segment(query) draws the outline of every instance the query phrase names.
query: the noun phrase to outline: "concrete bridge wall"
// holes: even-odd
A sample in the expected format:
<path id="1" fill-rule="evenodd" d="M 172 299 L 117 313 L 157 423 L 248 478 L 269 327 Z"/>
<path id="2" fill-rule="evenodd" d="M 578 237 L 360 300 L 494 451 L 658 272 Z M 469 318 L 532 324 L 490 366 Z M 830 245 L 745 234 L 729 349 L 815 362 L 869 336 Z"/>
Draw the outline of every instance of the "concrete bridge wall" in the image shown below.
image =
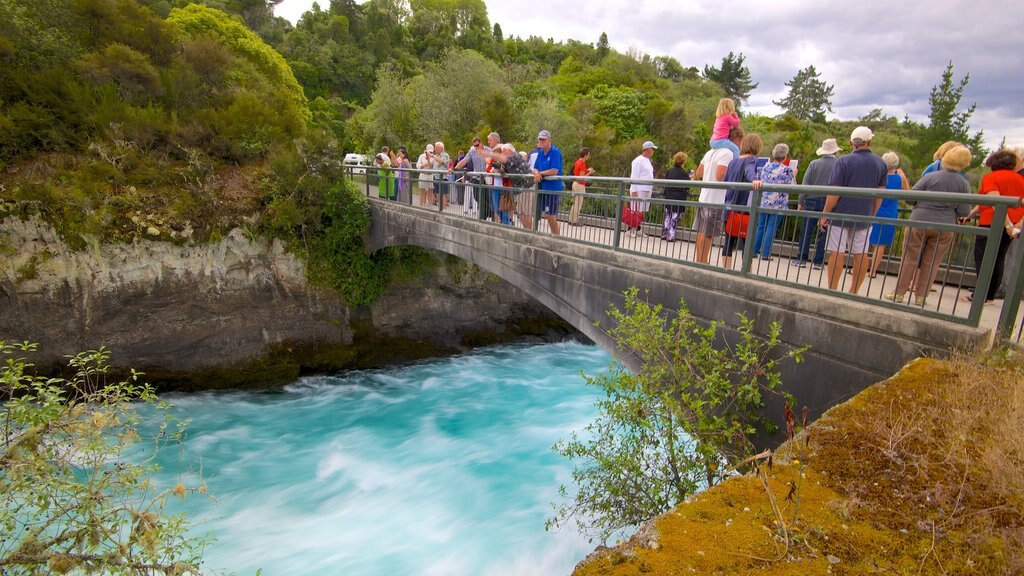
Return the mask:
<path id="1" fill-rule="evenodd" d="M 624 290 L 633 286 L 648 292 L 649 300 L 674 311 L 682 297 L 697 318 L 723 321 L 728 327 L 736 327 L 740 311 L 755 321 L 756 330 L 764 334 L 773 320 L 781 323 L 783 340 L 792 346 L 812 345 L 802 364 L 788 366 L 783 375 L 786 386 L 814 416 L 897 371 L 909 360 L 922 355 L 945 355 L 953 347 L 973 348 L 988 345 L 990 331 L 873 307 L 834 296 L 823 295 L 737 276 L 707 268 L 683 265 L 563 240 L 547 235 L 429 212 L 373 199 L 369 249 L 374 251 L 387 246 L 414 245 L 448 253 L 464 259 L 526 291 L 608 351 L 615 353 L 615 344 L 605 333 L 609 303 L 622 307 Z M 768 411 L 773 420 L 781 420 L 781 408 L 769 405 Z"/>

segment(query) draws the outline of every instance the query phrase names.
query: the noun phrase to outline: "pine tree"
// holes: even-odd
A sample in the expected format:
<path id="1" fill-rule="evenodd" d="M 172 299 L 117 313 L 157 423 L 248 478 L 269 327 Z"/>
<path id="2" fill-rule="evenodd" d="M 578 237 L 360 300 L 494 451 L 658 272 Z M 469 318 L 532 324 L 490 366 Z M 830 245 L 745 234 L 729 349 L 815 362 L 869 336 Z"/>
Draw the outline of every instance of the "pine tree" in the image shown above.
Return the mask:
<path id="1" fill-rule="evenodd" d="M 970 148 L 977 163 L 983 160 L 987 152 L 983 145 L 983 132 L 979 131 L 971 137 L 969 121 L 977 106 L 973 103 L 966 111 L 958 111 L 963 93 L 969 82 L 970 74 L 965 75 L 958 83 L 953 79 L 954 67 L 951 60 L 942 75 L 941 82 L 932 88 L 929 99 L 930 106 L 929 123 L 920 142 L 920 153 L 928 157 L 943 143 L 950 140 L 961 142 Z"/>
<path id="2" fill-rule="evenodd" d="M 607 34 L 603 31 L 596 46 L 597 54 L 597 61 L 599 62 L 603 60 L 608 54 L 610 50 L 608 38 Z"/>
<path id="3" fill-rule="evenodd" d="M 704 77 L 717 83 L 723 88 L 727 96 L 733 99 L 738 106 L 749 98 L 751 91 L 757 88 L 759 84 L 751 81 L 751 74 L 749 68 L 744 65 L 745 56 L 741 53 L 735 56 L 731 51 L 727 56 L 723 58 L 721 68 L 705 65 L 703 73 Z"/>
<path id="4" fill-rule="evenodd" d="M 780 100 L 773 100 L 773 103 L 783 108 L 785 112 L 803 120 L 817 122 L 825 122 L 825 112 L 832 112 L 831 98 L 835 87 L 820 79 L 820 74 L 813 65 L 797 72 L 793 79 L 785 84 L 790 89 L 786 97 Z"/>

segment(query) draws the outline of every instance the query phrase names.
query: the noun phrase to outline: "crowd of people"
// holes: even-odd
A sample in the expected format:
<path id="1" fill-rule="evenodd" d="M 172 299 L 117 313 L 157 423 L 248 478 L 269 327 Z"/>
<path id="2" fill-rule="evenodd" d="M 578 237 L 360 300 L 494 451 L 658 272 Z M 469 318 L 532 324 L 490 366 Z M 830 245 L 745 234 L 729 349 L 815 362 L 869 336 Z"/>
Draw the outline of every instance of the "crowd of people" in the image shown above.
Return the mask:
<path id="1" fill-rule="evenodd" d="M 565 186 L 563 177 L 563 156 L 548 130 L 539 131 L 534 149 L 520 152 L 494 132 L 487 135 L 487 145 L 475 137 L 469 150 L 450 157 L 441 141 L 426 146 L 413 165 L 405 146 L 392 151 L 384 146 L 375 161 L 380 171 L 381 196 L 411 202 L 412 181 L 417 180 L 419 205 L 447 208 L 450 198 L 466 212 L 507 225 L 518 224 L 530 230 L 542 218 L 554 236 L 560 233 L 559 207 Z M 665 200 L 690 201 L 690 188 L 699 182 L 748 183 L 750 187 L 700 187 L 693 226 L 696 238 L 695 261 L 709 265 L 715 241 L 721 241 L 721 266 L 732 268 L 734 251 L 746 249 L 748 230 L 753 231 L 752 255 L 766 262 L 775 259 L 775 240 L 786 215 L 792 216 L 789 194 L 777 188 L 797 183 L 797 165 L 786 143 L 775 144 L 766 160 L 759 159 L 763 145 L 760 135 L 745 133 L 731 98 L 720 100 L 708 149 L 693 172 L 686 170 L 687 155 L 681 151 L 674 153 L 664 179 L 680 182 L 663 188 Z M 845 272 L 851 276 L 845 288 L 857 294 L 866 278 L 876 276 L 888 250 L 897 239 L 896 224 L 864 222 L 864 217 L 899 219 L 899 201 L 893 197 L 800 193 L 795 204 L 803 226 L 790 265 L 824 270 L 829 288 L 840 289 Z M 953 200 L 920 202 L 912 205 L 902 242 L 902 257 L 895 289 L 885 297 L 901 303 L 912 291 L 915 305 L 923 305 L 955 237 L 952 231 L 929 228 L 921 223 L 963 224 L 977 220 L 979 227 L 1004 226 L 997 250 L 997 262 L 985 300 L 993 300 L 1002 280 L 1004 258 L 1012 240 L 1021 234 L 1024 207 L 1009 208 L 1004 223 L 993 223 L 993 208 Z M 900 190 L 912 188 L 895 151 L 878 156 L 872 149 L 874 134 L 869 127 L 859 126 L 849 136 L 850 151 L 846 154 L 835 138 L 825 139 L 804 172 L 803 185 Z M 963 195 L 972 191 L 964 171 L 972 161 L 971 151 L 961 143 L 947 141 L 935 153 L 934 160 L 912 189 Z M 647 140 L 630 166 L 629 199 L 621 215 L 623 231 L 630 237 L 641 237 L 654 188 L 655 168 L 651 159 L 658 147 Z M 991 171 L 982 178 L 979 193 L 1024 198 L 1024 149 L 1003 147 L 984 161 Z M 579 227 L 589 177 L 594 174 L 590 148 L 582 148 L 571 168 L 570 208 L 564 223 Z M 660 238 L 666 242 L 676 242 L 684 206 L 666 204 Z M 974 258 L 978 270 L 987 247 L 988 234 L 976 235 Z M 729 206 L 748 206 L 760 197 L 758 220 L 751 226 L 749 208 L 737 210 Z M 429 170 L 416 173 L 391 168 Z"/>

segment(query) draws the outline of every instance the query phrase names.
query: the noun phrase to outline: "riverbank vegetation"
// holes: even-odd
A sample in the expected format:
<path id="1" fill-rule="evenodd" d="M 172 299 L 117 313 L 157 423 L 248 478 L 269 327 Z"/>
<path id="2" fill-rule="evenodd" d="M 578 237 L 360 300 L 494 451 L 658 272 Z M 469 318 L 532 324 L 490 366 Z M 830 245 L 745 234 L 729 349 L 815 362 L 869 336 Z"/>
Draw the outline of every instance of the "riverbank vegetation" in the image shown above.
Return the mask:
<path id="1" fill-rule="evenodd" d="M 547 522 L 548 530 L 561 528 L 572 521 L 581 532 L 601 542 L 649 520 L 703 488 L 717 484 L 732 474 L 732 468 L 754 453 L 754 436 L 776 431 L 763 411 L 767 400 L 785 398 L 788 407 L 794 400 L 781 390 L 780 364 L 789 360 L 801 362 L 804 349 L 781 350 L 779 325 L 773 322 L 766 337 L 755 334 L 753 322 L 742 316 L 734 336 L 726 335 L 721 321 L 704 325 L 692 316 L 683 301 L 671 318 L 661 305 L 651 306 L 635 287 L 626 292 L 623 311 L 612 305 L 608 314 L 614 325 L 610 330 L 623 359 L 634 367 L 629 372 L 616 360 L 607 371 L 586 380 L 604 391 L 606 397 L 598 402 L 599 415 L 584 431 L 558 443 L 554 450 L 573 462 L 572 487 L 561 486 L 560 495 L 567 501 L 555 505 L 556 515 Z"/>
<path id="2" fill-rule="evenodd" d="M 39 217 L 51 224 L 72 248 L 144 238 L 182 243 L 215 241 L 234 228 L 280 238 L 311 262 L 312 250 L 338 244 L 322 235 L 332 227 L 328 205 L 342 176 L 340 160 L 346 151 L 374 152 L 382 145 L 406 145 L 414 156 L 428 141 L 445 140 L 453 152 L 475 136 L 498 130 L 505 140 L 526 146 L 540 127 L 550 129 L 569 159 L 580 146 L 589 146 L 600 175 L 624 175 L 641 142 L 650 138 L 662 144 L 654 160 L 660 171 L 677 148 L 687 151 L 694 163 L 705 150 L 718 99 L 728 94 L 741 102 L 759 85 L 741 54 L 727 54 L 720 63 L 686 66 L 674 57 L 613 50 L 607 37 L 562 42 L 504 36 L 499 23 L 490 23 L 483 0 L 452 1 L 332 0 L 325 9 L 316 4 L 294 25 L 273 15 L 274 1 L 263 0 L 74 0 L 12 0 L 0 6 L 0 217 Z M 874 109 L 855 121 L 827 120 L 831 87 L 812 67 L 795 74 L 782 117 L 745 115 L 744 126 L 761 134 L 768 145 L 785 140 L 795 158 L 809 160 L 822 138 L 841 137 L 858 123 L 875 130 L 878 150 L 897 149 L 911 177 L 928 163 L 937 144 L 955 138 L 980 148 L 980 134 L 969 134 L 970 109 L 958 109 L 967 78 L 956 79 L 951 64 L 931 94 L 932 114 L 928 126 Z M 349 257 L 351 286 L 370 286 L 345 294 L 355 302 L 368 302 L 394 274 L 414 274 L 424 259 L 413 249 L 394 249 L 368 258 Z M 338 287 L 348 281 L 334 274 L 323 284 Z M 349 241 L 344 252 L 362 251 L 361 243 Z"/>
<path id="3" fill-rule="evenodd" d="M 198 574 L 204 540 L 186 535 L 190 527 L 187 517 L 163 512 L 169 498 L 205 493 L 205 484 L 157 486 L 150 482 L 156 450 L 173 449 L 184 429 L 183 423 L 165 419 L 153 434 L 143 438 L 138 411 L 142 405 L 161 413 L 167 408 L 134 372 L 123 382 L 107 378 L 108 351 L 101 349 L 78 354 L 68 361 L 73 376 L 68 379 L 37 377 L 29 360 L 36 345 L 0 342 L 0 402 L 0 532 L 0 574 L 69 574 L 99 573 L 115 575 L 161 574 L 167 576 Z"/>
<path id="4" fill-rule="evenodd" d="M 762 466 L 759 473 L 732 478 L 665 513 L 623 546 L 598 551 L 576 569 L 576 576 L 685 573 L 722 574 L 1020 574 L 1024 568 L 1024 412 L 1024 360 L 1018 352 L 976 358 L 960 356 L 950 360 L 919 359 L 891 378 L 832 410 L 778 450 L 770 467 Z"/>

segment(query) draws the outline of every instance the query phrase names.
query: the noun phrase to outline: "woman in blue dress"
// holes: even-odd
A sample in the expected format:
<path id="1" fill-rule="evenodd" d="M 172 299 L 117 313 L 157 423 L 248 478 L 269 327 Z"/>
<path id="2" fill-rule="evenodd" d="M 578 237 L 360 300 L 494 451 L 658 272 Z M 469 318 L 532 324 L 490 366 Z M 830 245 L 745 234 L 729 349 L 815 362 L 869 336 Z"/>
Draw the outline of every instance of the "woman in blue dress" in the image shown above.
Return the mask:
<path id="1" fill-rule="evenodd" d="M 868 243 L 875 246 L 870 267 L 870 277 L 875 278 L 880 264 L 884 256 L 886 247 L 893 244 L 895 233 L 895 225 L 883 224 L 873 224 Z M 895 152 L 889 151 L 881 156 L 889 170 L 885 189 L 905 190 L 910 188 L 909 183 L 903 171 L 899 168 L 900 158 Z M 876 215 L 876 217 L 898 219 L 899 201 L 894 198 L 884 198 Z"/>

